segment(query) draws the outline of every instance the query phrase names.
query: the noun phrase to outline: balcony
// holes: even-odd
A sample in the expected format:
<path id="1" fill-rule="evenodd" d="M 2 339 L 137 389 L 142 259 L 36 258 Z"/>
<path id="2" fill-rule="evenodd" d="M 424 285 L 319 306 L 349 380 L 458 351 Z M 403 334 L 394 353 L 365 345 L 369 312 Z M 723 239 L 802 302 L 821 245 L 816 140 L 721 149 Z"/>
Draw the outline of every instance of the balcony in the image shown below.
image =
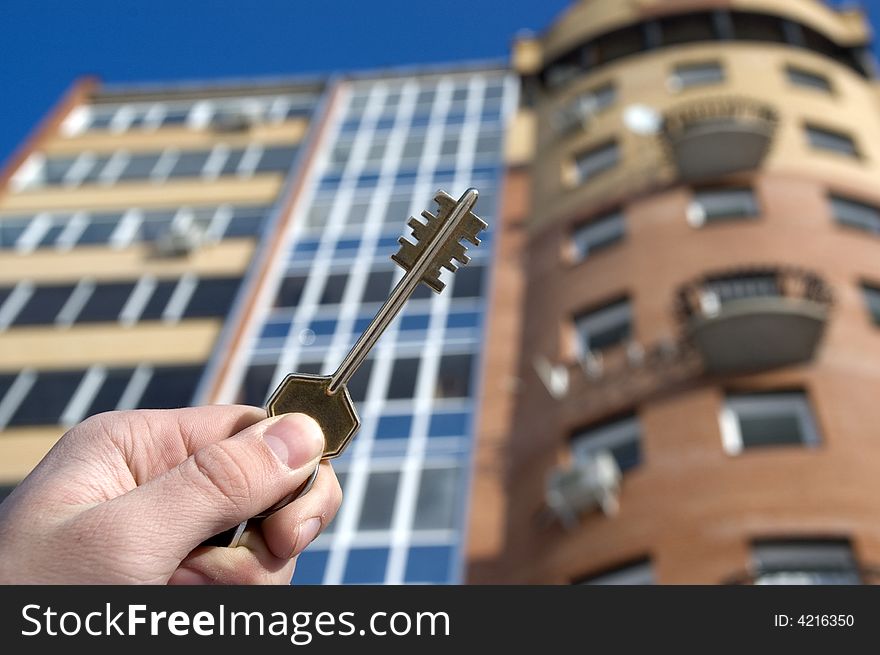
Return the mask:
<path id="1" fill-rule="evenodd" d="M 767 153 L 778 122 L 777 114 L 770 106 L 745 98 L 729 97 L 693 101 L 670 110 L 663 119 L 662 134 L 670 160 L 677 167 L 679 175 L 684 181 L 696 181 L 758 168 Z"/>
<path id="2" fill-rule="evenodd" d="M 816 274 L 798 269 L 785 267 L 758 267 L 709 275 L 685 285 L 678 291 L 678 313 L 687 337 L 701 355 L 706 372 L 720 374 L 756 371 L 806 362 L 812 358 L 822 336 L 832 302 L 832 294 L 827 284 Z"/>

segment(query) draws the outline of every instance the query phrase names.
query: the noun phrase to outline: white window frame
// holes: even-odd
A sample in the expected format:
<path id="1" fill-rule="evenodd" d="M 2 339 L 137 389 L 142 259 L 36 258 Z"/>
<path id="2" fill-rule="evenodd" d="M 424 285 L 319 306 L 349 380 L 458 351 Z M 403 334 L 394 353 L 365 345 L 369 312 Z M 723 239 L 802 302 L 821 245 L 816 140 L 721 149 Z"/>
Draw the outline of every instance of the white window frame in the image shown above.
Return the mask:
<path id="1" fill-rule="evenodd" d="M 810 407 L 809 398 L 805 392 L 785 392 L 765 394 L 744 394 L 726 398 L 719 417 L 723 448 L 728 455 L 740 455 L 745 448 L 742 439 L 739 417 L 743 412 L 754 417 L 777 415 L 784 409 L 789 409 L 798 421 L 803 440 L 802 445 L 807 448 L 819 446 L 820 442 L 819 432 Z M 777 444 L 784 447 L 790 444 Z"/>

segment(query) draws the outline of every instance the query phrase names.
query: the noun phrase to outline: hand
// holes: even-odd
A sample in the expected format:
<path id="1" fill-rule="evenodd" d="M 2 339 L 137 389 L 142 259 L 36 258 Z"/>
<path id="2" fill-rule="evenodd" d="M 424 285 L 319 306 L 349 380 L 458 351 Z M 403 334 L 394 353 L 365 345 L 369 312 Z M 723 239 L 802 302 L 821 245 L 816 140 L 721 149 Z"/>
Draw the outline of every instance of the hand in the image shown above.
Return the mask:
<path id="1" fill-rule="evenodd" d="M 323 462 L 311 491 L 246 531 L 238 548 L 198 546 L 206 539 L 255 515 L 292 493 L 313 473 L 323 450 L 323 436 L 316 422 L 301 413 L 266 419 L 263 410 L 244 406 L 214 406 L 173 410 L 146 410 L 111 412 L 93 416 L 68 431 L 0 507 L 0 583 L 121 583 L 222 584 L 289 583 L 297 556 L 333 518 L 341 501 L 341 490 L 329 462 Z"/>

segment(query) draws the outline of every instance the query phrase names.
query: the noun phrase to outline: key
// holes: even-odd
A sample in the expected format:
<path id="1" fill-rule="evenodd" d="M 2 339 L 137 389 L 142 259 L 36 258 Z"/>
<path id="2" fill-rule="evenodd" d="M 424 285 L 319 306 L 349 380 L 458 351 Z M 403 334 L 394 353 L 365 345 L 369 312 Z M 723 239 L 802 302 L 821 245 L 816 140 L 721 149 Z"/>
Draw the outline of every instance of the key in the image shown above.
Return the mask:
<path id="1" fill-rule="evenodd" d="M 481 243 L 477 235 L 488 225 L 472 211 L 478 197 L 478 190 L 470 188 L 457 201 L 443 190 L 437 192 L 434 199 L 438 207 L 436 215 L 427 210 L 422 212 L 423 222 L 412 216 L 406 225 L 411 226 L 415 244 L 404 237 L 399 238 L 400 248 L 391 258 L 406 271 L 385 302 L 334 373 L 329 376 L 290 374 L 277 387 L 267 402 L 267 416 L 298 412 L 304 413 L 315 419 L 322 429 L 325 436 L 323 459 L 333 459 L 341 454 L 359 429 L 360 421 L 346 385 L 385 330 L 400 311 L 419 284 L 424 283 L 436 293 L 441 293 L 446 285 L 439 279 L 442 267 L 453 273 L 470 261 L 463 239 L 477 246 Z M 298 490 L 255 518 L 263 518 L 306 493 L 317 475 L 317 468 L 309 480 Z M 234 532 L 229 547 L 236 546 L 247 525 L 244 521 Z"/>

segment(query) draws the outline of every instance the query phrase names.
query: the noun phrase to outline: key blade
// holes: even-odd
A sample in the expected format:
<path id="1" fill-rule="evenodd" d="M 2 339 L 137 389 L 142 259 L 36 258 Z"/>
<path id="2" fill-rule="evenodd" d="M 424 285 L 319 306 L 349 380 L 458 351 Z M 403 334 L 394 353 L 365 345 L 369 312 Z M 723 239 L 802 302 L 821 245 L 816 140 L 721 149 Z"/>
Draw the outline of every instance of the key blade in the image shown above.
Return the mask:
<path id="1" fill-rule="evenodd" d="M 434 243 L 439 233 L 444 227 L 460 203 L 465 202 L 476 203 L 477 192 L 475 189 L 469 189 L 458 201 L 443 190 L 437 192 L 434 199 L 438 207 L 436 214 L 426 210 L 421 213 L 426 222 L 412 216 L 407 223 L 412 230 L 413 243 L 403 236 L 399 240 L 401 247 L 391 259 L 407 271 L 410 271 L 429 248 L 435 253 L 421 281 L 437 293 L 445 289 L 445 284 L 439 279 L 441 268 L 445 268 L 453 272 L 471 260 L 466 254 L 467 247 L 461 242 L 465 240 L 476 246 L 480 246 L 479 232 L 487 228 L 487 223 L 477 216 L 471 209 L 462 215 L 442 243 Z"/>

